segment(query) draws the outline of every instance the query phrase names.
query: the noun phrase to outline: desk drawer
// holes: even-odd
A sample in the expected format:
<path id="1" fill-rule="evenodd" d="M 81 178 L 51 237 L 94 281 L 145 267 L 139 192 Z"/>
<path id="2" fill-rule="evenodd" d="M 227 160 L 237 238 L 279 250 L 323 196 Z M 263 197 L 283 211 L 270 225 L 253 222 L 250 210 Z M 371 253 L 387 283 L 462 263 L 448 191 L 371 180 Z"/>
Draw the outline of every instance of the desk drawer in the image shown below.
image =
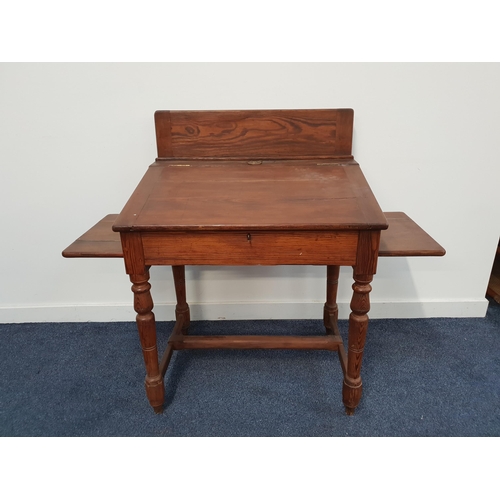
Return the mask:
<path id="1" fill-rule="evenodd" d="M 358 236 L 357 231 L 319 232 L 267 232 L 263 231 L 247 232 L 234 232 L 158 233 L 143 233 L 142 238 L 146 265 L 277 265 L 284 264 L 355 265 Z"/>

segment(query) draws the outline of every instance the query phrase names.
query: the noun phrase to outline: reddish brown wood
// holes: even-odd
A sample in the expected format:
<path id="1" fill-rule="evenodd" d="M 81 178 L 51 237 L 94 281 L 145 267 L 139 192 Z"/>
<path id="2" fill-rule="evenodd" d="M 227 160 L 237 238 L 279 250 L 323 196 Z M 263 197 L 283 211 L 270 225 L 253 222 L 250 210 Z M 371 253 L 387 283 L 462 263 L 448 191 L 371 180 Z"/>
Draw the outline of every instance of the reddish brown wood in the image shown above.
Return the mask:
<path id="1" fill-rule="evenodd" d="M 244 158 L 257 159 L 307 157 L 351 157 L 353 119 L 353 112 L 350 108 L 336 110 L 260 110 L 236 111 L 156 111 L 155 118 L 159 158 Z"/>
<path id="2" fill-rule="evenodd" d="M 174 283 L 177 301 L 175 312 L 176 318 L 176 322 L 182 324 L 183 333 L 186 335 L 190 324 L 190 311 L 186 299 L 185 269 L 185 266 L 177 266 L 173 265 L 172 270 L 174 279 Z"/>
<path id="3" fill-rule="evenodd" d="M 134 295 L 134 308 L 137 313 L 136 319 L 146 370 L 145 386 L 148 399 L 156 414 L 163 411 L 164 397 L 164 386 L 163 377 L 159 368 L 158 354 L 156 342 L 156 328 L 152 297 L 150 292 L 151 286 L 149 282 L 149 268 L 144 265 L 144 259 L 140 233 L 126 233 L 121 235 L 126 271 L 130 278 Z"/>
<path id="4" fill-rule="evenodd" d="M 389 225 L 388 229 L 382 232 L 379 252 L 379 256 L 442 256 L 446 253 L 444 248 L 438 243 L 410 218 L 404 212 L 384 212 Z"/>
<path id="5" fill-rule="evenodd" d="M 248 230 L 244 232 L 209 232 L 159 233 L 144 233 L 142 237 L 147 265 L 268 265 L 293 264 L 327 264 L 354 265 L 356 258 L 358 233 L 354 231 L 340 231 L 324 233 L 315 231 L 301 232 L 267 232 Z"/>
<path id="6" fill-rule="evenodd" d="M 380 235 L 380 231 L 360 231 L 357 261 L 353 275 L 354 280 L 353 289 L 353 294 L 350 306 L 352 311 L 349 317 L 349 325 L 347 366 L 344 378 L 343 391 L 343 400 L 347 414 L 352 415 L 359 403 L 362 393 L 361 366 L 368 325 L 368 314 L 370 307 L 369 294 L 372 288 L 370 284 L 376 271 Z"/>
<path id="7" fill-rule="evenodd" d="M 170 338 L 159 365 L 159 370 L 162 377 L 164 377 L 171 359 L 174 349 L 173 344 L 172 346 L 172 341 L 179 337 L 183 328 L 182 316 L 176 323 L 171 334 Z"/>
<path id="8" fill-rule="evenodd" d="M 388 213 L 389 226 L 359 166 L 352 157 L 353 110 L 269 110 L 265 111 L 225 111 L 221 112 L 159 111 L 155 116 L 159 160 L 152 164 L 118 217 L 109 215 L 62 253 L 68 257 L 100 257 L 123 256 L 134 294 L 134 305 L 146 369 L 146 393 L 155 411 L 162 411 L 164 399 L 163 378 L 175 349 L 224 348 L 253 349 L 281 348 L 337 350 L 344 375 L 343 400 L 347 413 L 352 414 L 359 403 L 362 391 L 361 366 L 368 325 L 370 283 L 376 271 L 378 255 L 443 255 L 445 250 L 403 213 Z M 236 265 L 327 264 L 327 295 L 324 310 L 324 323 L 327 335 L 319 337 L 265 336 L 186 336 L 190 321 L 185 283 L 185 264 Z M 160 363 L 158 359 L 155 322 L 148 272 L 150 265 L 172 265 L 176 295 L 176 324 Z M 336 298 L 340 264 L 353 266 L 354 283 L 346 354 L 337 326 L 338 312 Z M 116 248 L 120 232 L 121 252 Z"/>
<path id="9" fill-rule="evenodd" d="M 175 231 L 221 231 L 256 230 L 275 231 L 324 231 L 369 229 L 387 229 L 387 222 L 356 162 L 344 166 L 334 165 L 299 165 L 295 161 L 275 162 L 272 167 L 229 161 L 200 164 L 193 166 L 179 166 L 168 164 L 162 167 L 154 166 L 150 168 L 113 226 L 114 231 L 168 232 Z"/>
<path id="10" fill-rule="evenodd" d="M 158 358 L 158 354 L 156 342 L 156 331 L 152 297 L 150 293 L 149 273 L 142 275 L 130 275 L 130 279 L 133 283 L 132 288 L 134 295 L 134 308 L 137 313 L 136 320 L 140 338 L 146 370 L 145 384 L 147 395 L 151 405 L 157 413 L 162 411 L 164 400 L 164 385 L 163 378 L 159 369 Z"/>
<path id="11" fill-rule="evenodd" d="M 162 172 L 162 166 L 158 163 L 154 163 L 149 167 L 128 201 L 115 221 L 113 227 L 113 231 L 120 231 L 119 227 L 123 227 L 123 223 L 127 225 L 133 225 L 139 214 L 150 192 L 157 183 Z"/>
<path id="12" fill-rule="evenodd" d="M 345 351 L 344 344 L 340 344 L 338 348 L 338 354 L 341 367 L 343 373 L 345 378 L 345 376 L 347 371 L 347 355 Z"/>
<path id="13" fill-rule="evenodd" d="M 159 365 L 159 370 L 162 378 L 164 378 L 166 372 L 173 354 L 174 349 L 172 345 L 168 343 L 166 350 L 165 350 Z"/>
<path id="14" fill-rule="evenodd" d="M 445 250 L 419 226 L 403 212 L 383 212 L 389 224 L 389 228 L 381 232 L 381 238 L 379 250 L 379 257 L 394 256 L 441 256 L 445 254 Z M 80 257 L 99 257 L 108 258 L 112 257 L 116 258 L 123 257 L 121 242 L 119 233 L 113 232 L 112 228 L 119 214 L 108 214 L 63 251 L 63 256 L 71 258 Z"/>
<path id="15" fill-rule="evenodd" d="M 148 270 L 145 264 L 144 253 L 141 236 L 140 233 L 120 233 L 121 240 L 126 272 L 126 273 L 130 275 L 134 274 L 139 275 L 145 274 Z"/>
<path id="16" fill-rule="evenodd" d="M 63 251 L 62 255 L 67 258 L 82 257 L 86 257 L 95 258 L 97 257 L 110 258 L 108 257 L 117 258 L 123 257 L 120 235 L 112 231 L 112 225 L 118 216 L 117 214 L 109 214 L 102 219 Z"/>
<path id="17" fill-rule="evenodd" d="M 349 415 L 353 414 L 355 409 L 358 405 L 362 394 L 362 381 L 360 376 L 362 359 L 368 325 L 368 318 L 367 314 L 370 308 L 369 297 L 371 279 L 366 275 L 361 279 L 355 275 L 354 277 L 355 281 L 353 285 L 353 296 L 351 302 L 351 313 L 349 319 L 349 333 L 347 363 L 347 367 L 344 379 L 343 392 L 343 400 L 346 410 Z"/>
<path id="18" fill-rule="evenodd" d="M 170 341 L 175 349 L 211 349 L 215 348 L 236 349 L 291 349 L 314 350 L 337 350 L 342 341 L 340 337 L 332 335 L 324 336 L 311 336 L 307 337 L 287 336 L 241 335 L 213 336 L 191 336 L 184 337 L 176 337 Z"/>
<path id="19" fill-rule="evenodd" d="M 336 265 L 329 265 L 327 268 L 327 280 L 326 301 L 324 305 L 324 324 L 327 334 L 331 335 L 338 334 L 337 326 L 338 314 L 337 295 L 340 266 Z"/>
<path id="20" fill-rule="evenodd" d="M 327 281 L 326 302 L 324 306 L 324 323 L 327 335 L 336 336 L 337 338 L 341 338 L 338 326 L 338 306 L 336 302 L 337 298 L 338 283 L 340 268 L 339 266 L 327 266 Z M 338 346 L 338 353 L 339 359 L 343 373 L 346 374 L 347 366 L 347 357 L 343 343 Z"/>
<path id="21" fill-rule="evenodd" d="M 171 129 L 172 127 L 170 117 L 172 112 L 168 111 L 157 111 L 155 114 L 155 124 L 158 158 L 163 157 L 173 157 L 171 134 Z"/>

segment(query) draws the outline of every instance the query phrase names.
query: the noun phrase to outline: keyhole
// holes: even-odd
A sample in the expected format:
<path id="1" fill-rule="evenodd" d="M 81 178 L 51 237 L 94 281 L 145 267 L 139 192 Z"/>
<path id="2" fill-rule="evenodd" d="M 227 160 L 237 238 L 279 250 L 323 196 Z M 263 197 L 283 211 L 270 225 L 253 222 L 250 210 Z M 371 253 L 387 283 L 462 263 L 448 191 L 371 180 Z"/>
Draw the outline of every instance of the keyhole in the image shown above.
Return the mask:
<path id="1" fill-rule="evenodd" d="M 251 235 L 249 232 L 247 235 L 247 239 L 250 243 L 251 239 Z"/>

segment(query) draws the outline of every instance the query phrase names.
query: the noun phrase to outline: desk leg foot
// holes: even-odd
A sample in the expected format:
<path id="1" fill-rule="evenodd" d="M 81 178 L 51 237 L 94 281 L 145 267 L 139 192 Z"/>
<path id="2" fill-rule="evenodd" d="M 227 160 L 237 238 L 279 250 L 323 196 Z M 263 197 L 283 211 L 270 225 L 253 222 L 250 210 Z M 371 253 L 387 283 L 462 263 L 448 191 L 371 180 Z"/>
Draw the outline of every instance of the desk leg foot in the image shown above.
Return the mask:
<path id="1" fill-rule="evenodd" d="M 324 307 L 324 326 L 328 335 L 333 335 L 336 333 L 332 328 L 333 325 L 337 326 L 338 318 L 338 314 L 337 295 L 340 266 L 328 265 L 327 268 L 327 280 L 326 301 Z"/>
<path id="2" fill-rule="evenodd" d="M 352 387 L 347 384 L 345 380 L 344 381 L 342 394 L 346 413 L 347 415 L 352 416 L 354 413 L 360 401 L 362 393 L 362 388 L 361 379 L 359 379 L 359 387 Z"/>
<path id="3" fill-rule="evenodd" d="M 134 296 L 134 308 L 137 313 L 136 319 L 146 370 L 145 388 L 150 405 L 156 410 L 164 405 L 164 383 L 159 368 L 158 355 L 156 341 L 156 332 L 155 317 L 152 311 L 153 307 L 153 301 L 150 293 L 149 272 L 139 275 L 130 275 L 130 279 L 133 284 L 132 289 Z"/>
<path id="4" fill-rule="evenodd" d="M 164 410 L 163 405 L 158 406 L 154 407 L 153 407 L 155 414 L 162 414 Z"/>
<path id="5" fill-rule="evenodd" d="M 358 275 L 354 274 L 353 295 L 350 306 L 352 311 L 349 318 L 349 328 L 348 345 L 347 368 L 344 379 L 343 388 L 343 400 L 347 414 L 352 415 L 360 401 L 362 393 L 362 381 L 360 376 L 363 353 L 368 325 L 368 312 L 370 308 L 369 296 L 373 275 Z"/>
<path id="6" fill-rule="evenodd" d="M 177 301 L 175 312 L 176 318 L 176 322 L 182 322 L 182 334 L 187 335 L 190 322 L 190 312 L 189 307 L 186 301 L 185 269 L 185 266 L 181 265 L 177 266 L 172 266 L 172 270 L 174 279 L 174 283 Z"/>

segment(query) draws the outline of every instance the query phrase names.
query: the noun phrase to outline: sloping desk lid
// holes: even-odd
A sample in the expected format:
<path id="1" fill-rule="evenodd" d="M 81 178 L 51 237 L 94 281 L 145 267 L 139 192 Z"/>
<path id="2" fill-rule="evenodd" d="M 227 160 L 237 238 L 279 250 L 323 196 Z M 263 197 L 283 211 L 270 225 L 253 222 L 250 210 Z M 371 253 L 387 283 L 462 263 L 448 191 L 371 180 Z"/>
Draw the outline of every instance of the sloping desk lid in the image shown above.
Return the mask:
<path id="1" fill-rule="evenodd" d="M 355 161 L 321 160 L 290 160 L 254 162 L 244 161 L 206 161 L 198 160 L 181 162 L 169 161 L 158 161 L 150 167 L 127 203 L 114 225 L 112 230 L 121 231 L 246 230 L 318 230 L 387 229 L 387 222 L 359 166 Z"/>

